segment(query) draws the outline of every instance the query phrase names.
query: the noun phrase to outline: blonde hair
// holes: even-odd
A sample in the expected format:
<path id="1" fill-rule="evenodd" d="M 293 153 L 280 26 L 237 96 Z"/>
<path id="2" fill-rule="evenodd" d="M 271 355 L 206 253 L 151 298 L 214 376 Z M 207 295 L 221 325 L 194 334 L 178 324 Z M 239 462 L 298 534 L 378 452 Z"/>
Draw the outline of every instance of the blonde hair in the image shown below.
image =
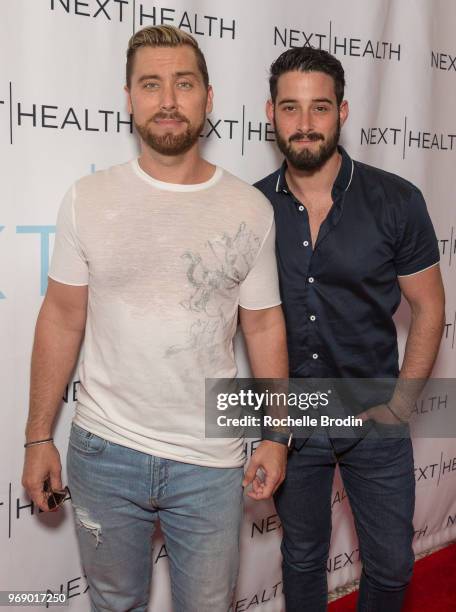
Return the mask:
<path id="1" fill-rule="evenodd" d="M 138 31 L 130 38 L 127 51 L 126 76 L 127 87 L 130 88 L 134 59 L 137 49 L 144 47 L 177 47 L 187 45 L 194 49 L 197 61 L 198 68 L 201 73 L 205 87 L 208 88 L 209 84 L 209 77 L 205 58 L 195 38 L 189 34 L 173 26 L 167 25 L 159 25 L 146 27 Z"/>

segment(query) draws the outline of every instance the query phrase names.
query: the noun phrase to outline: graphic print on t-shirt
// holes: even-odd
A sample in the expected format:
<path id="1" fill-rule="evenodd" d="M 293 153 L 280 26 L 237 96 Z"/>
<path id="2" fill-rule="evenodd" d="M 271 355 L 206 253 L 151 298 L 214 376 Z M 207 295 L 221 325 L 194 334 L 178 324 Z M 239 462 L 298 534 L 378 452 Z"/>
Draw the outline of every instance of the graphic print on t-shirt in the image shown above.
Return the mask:
<path id="1" fill-rule="evenodd" d="M 189 251 L 185 252 L 181 257 L 189 263 L 186 273 L 187 279 L 192 288 L 192 293 L 187 300 L 182 301 L 179 305 L 186 310 L 202 314 L 201 318 L 191 324 L 186 340 L 182 344 L 169 346 L 165 352 L 165 357 L 169 357 L 182 351 L 198 349 L 206 346 L 210 350 L 214 343 L 217 332 L 232 324 L 231 320 L 227 320 L 222 304 L 228 300 L 228 306 L 232 299 L 232 292 L 246 274 L 241 271 L 251 269 L 261 243 L 260 238 L 248 229 L 245 222 L 241 222 L 236 233 L 233 237 L 226 233 L 212 241 L 207 241 L 207 246 L 212 257 L 211 265 L 203 260 L 202 254 Z"/>

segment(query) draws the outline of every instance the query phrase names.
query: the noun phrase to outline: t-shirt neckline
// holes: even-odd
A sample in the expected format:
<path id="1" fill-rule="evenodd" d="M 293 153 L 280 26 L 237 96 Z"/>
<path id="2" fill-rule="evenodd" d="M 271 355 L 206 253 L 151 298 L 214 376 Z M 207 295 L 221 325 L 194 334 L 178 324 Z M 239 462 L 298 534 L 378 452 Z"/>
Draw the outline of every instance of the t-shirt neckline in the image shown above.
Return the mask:
<path id="1" fill-rule="evenodd" d="M 158 189 L 176 192 L 193 192 L 203 190 L 213 186 L 219 181 L 223 173 L 221 166 L 216 166 L 215 171 L 210 179 L 202 183 L 192 184 L 179 184 L 160 181 L 147 174 L 140 166 L 137 158 L 131 161 L 131 163 L 133 170 L 138 177 L 152 186 Z"/>

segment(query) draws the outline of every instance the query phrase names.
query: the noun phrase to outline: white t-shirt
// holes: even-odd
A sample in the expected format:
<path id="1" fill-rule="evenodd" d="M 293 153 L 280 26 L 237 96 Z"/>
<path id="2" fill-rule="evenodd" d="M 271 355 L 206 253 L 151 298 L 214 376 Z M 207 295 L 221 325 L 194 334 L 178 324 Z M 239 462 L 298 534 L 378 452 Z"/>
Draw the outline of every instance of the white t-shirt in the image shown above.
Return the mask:
<path id="1" fill-rule="evenodd" d="M 59 212 L 54 250 L 49 275 L 55 281 L 72 285 L 88 285 L 89 294 L 87 320 L 79 377 L 81 382 L 74 421 L 82 427 L 108 440 L 139 451 L 183 462 L 216 467 L 235 467 L 243 464 L 243 439 L 205 438 L 205 378 L 232 378 L 237 374 L 232 341 L 237 327 L 238 305 L 248 309 L 263 309 L 280 304 L 275 254 L 275 237 L 272 206 L 260 192 L 219 167 L 208 182 L 192 185 L 170 184 L 152 179 L 135 160 L 82 178 L 66 194 Z"/>

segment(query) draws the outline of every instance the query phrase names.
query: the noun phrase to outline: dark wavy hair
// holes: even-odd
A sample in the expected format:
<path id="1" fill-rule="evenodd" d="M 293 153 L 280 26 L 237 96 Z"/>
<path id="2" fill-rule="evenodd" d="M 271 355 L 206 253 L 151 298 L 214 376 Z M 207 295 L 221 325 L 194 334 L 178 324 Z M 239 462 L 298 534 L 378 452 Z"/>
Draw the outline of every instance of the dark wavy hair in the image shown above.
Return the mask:
<path id="1" fill-rule="evenodd" d="M 326 51 L 306 46 L 307 47 L 293 48 L 289 49 L 282 53 L 272 64 L 270 68 L 270 73 L 269 82 L 271 98 L 275 104 L 277 93 L 277 86 L 279 77 L 283 74 L 291 71 L 314 72 L 322 72 L 333 78 L 335 93 L 338 105 L 340 106 L 344 96 L 345 81 L 344 70 L 339 60 Z"/>

